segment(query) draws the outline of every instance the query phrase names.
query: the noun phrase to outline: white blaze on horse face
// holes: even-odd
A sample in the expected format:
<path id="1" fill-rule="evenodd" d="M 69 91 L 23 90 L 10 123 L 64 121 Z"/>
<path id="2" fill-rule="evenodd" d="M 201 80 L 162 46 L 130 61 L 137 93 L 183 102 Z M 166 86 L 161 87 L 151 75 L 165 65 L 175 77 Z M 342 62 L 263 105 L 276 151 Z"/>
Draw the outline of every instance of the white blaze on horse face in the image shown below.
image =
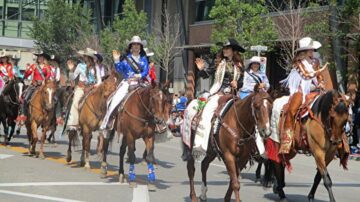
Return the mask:
<path id="1" fill-rule="evenodd" d="M 266 99 L 263 100 L 264 107 L 268 110 L 269 104 L 268 105 L 268 100 Z M 266 124 L 266 129 L 268 130 L 269 129 L 270 131 L 270 119 L 268 116 L 268 120 Z"/>
<path id="2" fill-rule="evenodd" d="M 23 83 L 18 83 L 19 87 L 19 95 L 18 93 L 19 99 L 20 99 L 22 95 L 23 89 Z"/>
<path id="3" fill-rule="evenodd" d="M 47 90 L 49 94 L 49 103 L 51 106 L 52 102 L 52 93 L 53 89 L 49 88 L 47 88 Z"/>

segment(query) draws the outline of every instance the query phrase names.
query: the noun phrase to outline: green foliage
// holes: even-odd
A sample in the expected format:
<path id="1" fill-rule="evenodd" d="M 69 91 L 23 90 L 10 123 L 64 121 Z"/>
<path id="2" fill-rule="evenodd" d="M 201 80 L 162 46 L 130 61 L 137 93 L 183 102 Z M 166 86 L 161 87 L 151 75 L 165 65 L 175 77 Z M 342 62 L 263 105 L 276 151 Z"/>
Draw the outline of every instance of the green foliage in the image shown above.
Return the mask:
<path id="1" fill-rule="evenodd" d="M 64 1 L 60 0 L 50 0 L 48 3 L 48 8 L 45 12 L 44 17 L 40 19 L 35 17 L 33 27 L 30 28 L 30 36 L 35 40 L 35 44 L 41 49 L 50 54 L 53 54 L 61 58 L 63 61 L 72 54 L 74 50 L 76 50 L 75 44 L 81 44 L 82 39 L 79 35 L 79 30 L 86 35 L 90 35 L 92 31 L 90 21 L 91 12 L 89 9 L 83 8 L 78 4 L 69 4 Z"/>
<path id="2" fill-rule="evenodd" d="M 134 0 L 125 0 L 123 7 L 123 12 L 121 16 L 116 18 L 113 25 L 111 29 L 109 28 L 102 31 L 101 36 L 101 45 L 106 53 L 110 52 L 114 49 L 118 49 L 123 50 L 127 48 L 126 40 L 130 40 L 132 36 L 137 35 L 144 39 L 146 38 L 147 19 L 146 13 L 143 11 L 138 12 L 136 9 Z M 114 43 L 115 36 L 118 41 Z"/>
<path id="3" fill-rule="evenodd" d="M 225 41 L 228 38 L 234 38 L 238 40 L 240 44 L 246 48 L 252 45 L 267 45 L 270 49 L 274 46 L 277 35 L 275 31 L 273 23 L 270 17 L 263 17 L 269 12 L 265 5 L 263 0 L 257 1 L 254 3 L 248 3 L 248 1 L 242 0 L 216 0 L 215 5 L 210 12 L 210 16 L 214 21 L 214 25 L 211 37 L 213 43 Z M 216 52 L 220 47 L 213 47 L 212 51 Z M 254 55 L 248 52 L 248 56 Z"/>

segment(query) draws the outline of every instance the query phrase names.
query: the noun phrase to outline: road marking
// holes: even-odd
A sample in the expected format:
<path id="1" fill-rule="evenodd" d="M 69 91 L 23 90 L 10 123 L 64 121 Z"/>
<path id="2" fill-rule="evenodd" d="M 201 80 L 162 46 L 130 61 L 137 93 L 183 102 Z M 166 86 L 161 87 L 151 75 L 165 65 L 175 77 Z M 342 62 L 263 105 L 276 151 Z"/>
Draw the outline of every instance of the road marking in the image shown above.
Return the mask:
<path id="1" fill-rule="evenodd" d="M 63 198 L 53 197 L 43 195 L 31 194 L 19 192 L 10 191 L 4 190 L 0 190 L 0 193 L 12 195 L 22 196 L 27 197 L 40 199 L 53 201 L 70 202 L 80 202 L 82 201 L 67 199 Z"/>
<path id="2" fill-rule="evenodd" d="M 0 187 L 18 187 L 37 186 L 105 186 L 124 185 L 128 185 L 127 183 L 111 182 L 105 183 L 107 182 L 32 182 L 28 183 L 0 183 Z"/>
<path id="3" fill-rule="evenodd" d="M 0 155 L 0 159 L 4 159 L 9 158 L 15 155 L 1 154 Z"/>
<path id="4" fill-rule="evenodd" d="M 137 187 L 133 189 L 133 198 L 132 202 L 150 202 L 149 194 L 147 185 L 137 185 Z"/>

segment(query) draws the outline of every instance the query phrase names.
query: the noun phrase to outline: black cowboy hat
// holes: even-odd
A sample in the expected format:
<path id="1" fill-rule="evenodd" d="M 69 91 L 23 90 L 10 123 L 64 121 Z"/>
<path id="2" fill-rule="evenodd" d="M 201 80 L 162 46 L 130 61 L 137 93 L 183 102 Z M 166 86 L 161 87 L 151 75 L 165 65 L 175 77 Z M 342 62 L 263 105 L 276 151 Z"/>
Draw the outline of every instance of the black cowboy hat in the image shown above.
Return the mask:
<path id="1" fill-rule="evenodd" d="M 38 51 L 40 52 L 33 53 L 34 55 L 38 57 L 41 56 L 42 56 L 48 60 L 52 59 L 51 58 L 51 56 L 43 51 Z"/>
<path id="2" fill-rule="evenodd" d="M 59 65 L 61 62 L 61 61 L 59 57 L 54 55 L 51 55 L 51 59 L 49 60 L 57 62 Z"/>
<path id="3" fill-rule="evenodd" d="M 235 40 L 236 39 L 231 38 L 227 39 L 225 42 L 221 42 L 215 43 L 218 45 L 224 47 L 222 48 L 230 46 L 233 50 L 238 51 L 243 53 L 244 51 L 245 53 L 245 49 Z"/>
<path id="4" fill-rule="evenodd" d="M 100 63 L 103 61 L 103 58 L 101 54 L 97 53 L 95 55 L 97 59 Z"/>

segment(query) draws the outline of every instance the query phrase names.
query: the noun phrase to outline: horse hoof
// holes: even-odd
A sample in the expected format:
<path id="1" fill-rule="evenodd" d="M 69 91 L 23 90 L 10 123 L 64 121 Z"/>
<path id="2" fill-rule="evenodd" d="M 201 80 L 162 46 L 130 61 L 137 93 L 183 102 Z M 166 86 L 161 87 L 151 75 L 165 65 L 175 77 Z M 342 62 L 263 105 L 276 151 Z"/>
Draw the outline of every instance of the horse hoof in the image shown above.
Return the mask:
<path id="1" fill-rule="evenodd" d="M 129 188 L 136 188 L 137 187 L 137 183 L 135 182 L 129 182 Z"/>
<path id="2" fill-rule="evenodd" d="M 86 170 L 91 170 L 90 164 L 89 163 L 85 163 L 84 168 Z"/>
<path id="3" fill-rule="evenodd" d="M 119 182 L 122 183 L 127 183 L 127 180 L 124 174 L 120 174 L 119 177 Z"/>
<path id="4" fill-rule="evenodd" d="M 80 167 L 84 167 L 85 165 L 85 161 L 81 161 L 80 163 Z"/>
<path id="5" fill-rule="evenodd" d="M 72 158 L 72 156 L 68 154 L 67 154 L 66 158 L 66 162 L 69 163 L 71 162 Z"/>
<path id="6" fill-rule="evenodd" d="M 107 176 L 107 168 L 105 167 L 101 167 L 100 173 L 101 177 L 102 178 L 106 178 Z"/>
<path id="7" fill-rule="evenodd" d="M 155 192 L 157 189 L 155 185 L 156 184 L 150 183 L 146 186 L 148 186 L 148 190 L 152 192 Z"/>
<path id="8" fill-rule="evenodd" d="M 41 152 L 41 154 L 40 152 L 38 157 L 41 159 L 45 159 L 45 157 L 44 153 Z"/>
<path id="9" fill-rule="evenodd" d="M 257 178 L 253 181 L 256 183 L 261 182 L 261 178 Z"/>
<path id="10" fill-rule="evenodd" d="M 282 198 L 278 201 L 283 202 L 288 202 L 287 198 Z"/>
<path id="11" fill-rule="evenodd" d="M 202 199 L 200 196 L 198 199 L 199 202 L 206 202 L 207 200 L 206 199 Z"/>

